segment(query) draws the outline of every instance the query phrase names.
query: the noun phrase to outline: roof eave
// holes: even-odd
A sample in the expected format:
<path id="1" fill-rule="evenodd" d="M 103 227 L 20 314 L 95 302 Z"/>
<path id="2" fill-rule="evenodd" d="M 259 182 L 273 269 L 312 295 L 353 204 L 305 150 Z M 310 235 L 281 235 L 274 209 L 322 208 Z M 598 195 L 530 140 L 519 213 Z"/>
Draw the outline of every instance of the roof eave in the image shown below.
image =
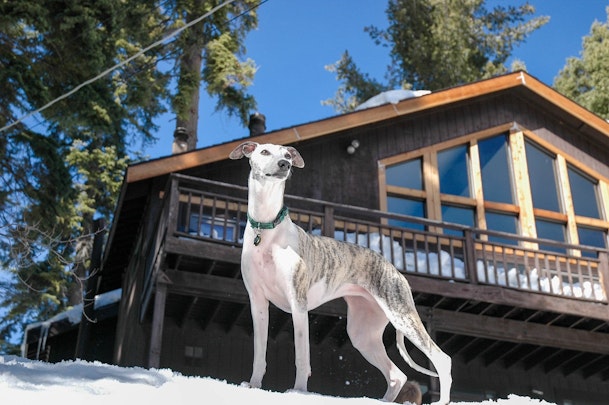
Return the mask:
<path id="1" fill-rule="evenodd" d="M 527 88 L 550 103 L 572 115 L 593 129 L 609 136 L 609 123 L 541 82 L 523 71 L 505 75 L 428 94 L 420 97 L 407 99 L 395 104 L 389 104 L 299 125 L 254 137 L 260 143 L 292 144 L 357 127 L 377 123 L 385 120 L 418 112 L 519 87 Z M 127 169 L 126 182 L 131 183 L 226 159 L 230 152 L 242 142 L 249 138 L 243 138 L 222 144 L 150 161 L 131 166 Z"/>

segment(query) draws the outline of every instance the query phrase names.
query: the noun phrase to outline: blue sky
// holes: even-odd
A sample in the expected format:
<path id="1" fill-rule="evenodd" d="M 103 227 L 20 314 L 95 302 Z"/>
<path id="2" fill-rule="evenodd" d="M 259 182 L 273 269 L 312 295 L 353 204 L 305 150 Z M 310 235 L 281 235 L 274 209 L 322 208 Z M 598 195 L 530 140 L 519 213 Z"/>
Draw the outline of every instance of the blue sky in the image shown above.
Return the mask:
<path id="1" fill-rule="evenodd" d="M 334 76 L 323 67 L 336 62 L 347 49 L 362 70 L 381 80 L 389 62 L 388 49 L 376 45 L 364 31 L 364 26 L 373 25 L 383 28 L 387 26 L 384 0 L 269 0 L 259 8 L 259 28 L 248 35 L 246 42 L 247 56 L 253 59 L 259 68 L 250 91 L 256 98 L 259 111 L 267 116 L 267 132 L 336 115 L 331 107 L 321 105 L 321 101 L 332 97 L 339 85 Z M 607 19 L 606 9 L 609 5 L 608 0 L 530 0 L 536 9 L 536 15 L 550 15 L 550 22 L 536 31 L 513 53 L 513 57 L 524 61 L 529 73 L 550 86 L 568 57 L 579 56 L 583 37 L 589 34 L 592 23 L 596 20 L 605 23 Z M 230 118 L 222 112 L 215 112 L 215 103 L 202 89 L 197 148 L 204 147 L 247 136 L 248 130 L 242 126 L 236 118 Z M 157 121 L 160 126 L 157 136 L 159 141 L 154 145 L 143 152 L 152 158 L 170 154 L 175 121 L 169 112 Z M 488 7 L 496 4 L 521 4 L 525 0 L 487 0 Z"/>

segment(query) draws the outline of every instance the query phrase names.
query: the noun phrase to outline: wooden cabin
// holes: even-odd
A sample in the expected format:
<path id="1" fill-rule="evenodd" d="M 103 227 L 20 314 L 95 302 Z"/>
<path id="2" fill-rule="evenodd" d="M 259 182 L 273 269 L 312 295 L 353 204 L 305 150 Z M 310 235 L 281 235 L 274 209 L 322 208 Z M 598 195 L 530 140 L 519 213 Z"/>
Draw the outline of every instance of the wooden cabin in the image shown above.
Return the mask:
<path id="1" fill-rule="evenodd" d="M 292 220 L 310 232 L 368 246 L 387 257 L 409 280 L 420 315 L 434 339 L 453 359 L 452 401 L 505 397 L 511 393 L 541 398 L 560 404 L 601 404 L 609 394 L 609 271 L 607 238 L 609 227 L 609 123 L 566 98 L 528 74 L 519 72 L 247 138 L 259 142 L 296 146 L 307 164 L 303 170 L 295 169 L 285 191 Z M 97 293 L 123 288 L 114 341 L 114 363 L 126 366 L 168 367 L 186 374 L 210 376 L 238 383 L 250 378 L 253 349 L 252 327 L 247 295 L 240 277 L 241 242 L 246 220 L 248 162 L 228 160 L 228 155 L 243 139 L 129 166 L 104 254 Z M 381 397 L 385 389 L 384 378 L 353 349 L 345 332 L 345 303 L 338 299 L 310 313 L 312 370 L 309 390 L 329 395 Z M 264 388 L 282 391 L 291 387 L 295 375 L 291 317 L 272 307 Z M 422 385 L 425 402 L 437 399 L 438 380 L 415 373 L 398 357 L 393 328 L 388 327 L 384 338 L 391 356 L 407 374 Z M 424 356 L 408 345 L 417 363 L 428 365 Z"/>

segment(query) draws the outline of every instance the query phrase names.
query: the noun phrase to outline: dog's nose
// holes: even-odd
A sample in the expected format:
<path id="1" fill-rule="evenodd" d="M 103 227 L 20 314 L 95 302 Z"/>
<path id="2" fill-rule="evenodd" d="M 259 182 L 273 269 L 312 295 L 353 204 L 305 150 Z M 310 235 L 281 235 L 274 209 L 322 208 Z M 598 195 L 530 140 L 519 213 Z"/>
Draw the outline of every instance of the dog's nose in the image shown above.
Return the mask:
<path id="1" fill-rule="evenodd" d="M 291 163 L 288 161 L 283 159 L 278 161 L 278 165 L 280 169 L 285 171 L 290 169 L 291 167 Z"/>

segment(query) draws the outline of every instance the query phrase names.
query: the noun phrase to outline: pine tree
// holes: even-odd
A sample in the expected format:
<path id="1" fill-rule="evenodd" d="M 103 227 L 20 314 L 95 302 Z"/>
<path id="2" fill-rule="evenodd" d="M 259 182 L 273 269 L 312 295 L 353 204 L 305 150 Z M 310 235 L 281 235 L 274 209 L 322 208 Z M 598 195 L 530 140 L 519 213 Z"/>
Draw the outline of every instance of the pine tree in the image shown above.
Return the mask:
<path id="1" fill-rule="evenodd" d="M 246 92 L 251 83 L 257 68 L 251 59 L 243 59 L 245 52 L 244 42 L 246 34 L 257 26 L 258 20 L 254 7 L 259 2 L 255 0 L 240 0 L 222 8 L 181 35 L 170 48 L 179 55 L 173 73 L 177 82 L 177 90 L 172 100 L 172 107 L 176 117 L 176 128 L 184 128 L 188 134 L 189 149 L 196 147 L 200 88 L 203 81 L 207 94 L 217 99 L 216 110 L 222 110 L 230 116 L 237 116 L 245 126 L 250 113 L 256 106 L 254 98 Z M 211 0 L 176 0 L 166 4 L 168 15 L 175 27 L 188 23 L 212 9 L 218 2 Z"/>
<path id="2" fill-rule="evenodd" d="M 333 99 L 325 102 L 339 111 L 350 111 L 358 104 L 375 95 L 380 90 L 397 88 L 437 90 L 493 76 L 507 72 L 505 63 L 515 46 L 521 42 L 533 31 L 549 21 L 546 17 L 526 18 L 534 13 L 534 8 L 527 3 L 519 7 L 498 5 L 491 10 L 486 9 L 484 0 L 390 0 L 386 11 L 390 25 L 385 30 L 372 26 L 365 28 L 376 44 L 390 49 L 391 64 L 387 68 L 384 84 L 360 72 L 347 52 L 333 65 L 328 67 L 342 83 Z"/>
<path id="3" fill-rule="evenodd" d="M 189 113 L 180 107 L 180 99 L 188 99 L 191 90 L 203 80 L 209 93 L 218 96 L 218 107 L 243 118 L 255 101 L 245 91 L 255 69 L 252 61 L 238 59 L 244 54 L 243 43 L 246 33 L 257 24 L 256 14 L 248 10 L 252 1 L 237 1 L 197 25 L 204 33 L 203 39 L 189 33 L 148 51 L 127 64 L 45 109 L 33 118 L 2 131 L 0 138 L 0 264 L 13 278 L 0 277 L 0 305 L 6 313 L 0 313 L 0 351 L 15 350 L 11 337 L 21 333 L 24 324 L 45 319 L 82 301 L 82 287 L 86 280 L 95 217 L 104 217 L 110 223 L 129 154 L 136 157 L 141 145 L 154 142 L 155 120 L 171 104 L 182 120 Z M 218 2 L 197 0 L 176 0 L 172 2 L 152 0 L 52 0 L 24 0 L 0 3 L 0 128 L 26 113 L 41 107 L 118 63 L 124 61 L 194 18 L 207 13 Z M 205 49 L 202 66 L 185 85 L 177 82 L 185 76 L 180 59 L 192 39 L 200 53 Z M 174 60 L 176 69 L 166 69 Z"/>
<path id="4" fill-rule="evenodd" d="M 607 12 L 607 21 L 603 23 L 596 21 L 592 24 L 590 34 L 584 37 L 582 43 L 582 50 L 579 58 L 573 57 L 568 59 L 565 66 L 559 73 L 554 82 L 553 87 L 558 91 L 605 119 L 609 119 L 609 6 Z"/>

